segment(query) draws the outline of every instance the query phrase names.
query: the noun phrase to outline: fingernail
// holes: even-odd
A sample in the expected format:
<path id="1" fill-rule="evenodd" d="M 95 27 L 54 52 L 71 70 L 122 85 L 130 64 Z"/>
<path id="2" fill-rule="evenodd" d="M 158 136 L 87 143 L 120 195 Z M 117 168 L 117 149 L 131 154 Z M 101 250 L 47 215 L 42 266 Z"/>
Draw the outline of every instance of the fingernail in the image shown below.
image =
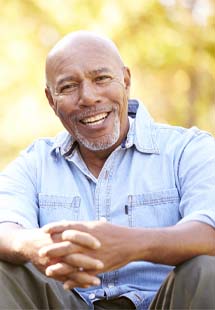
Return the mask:
<path id="1" fill-rule="evenodd" d="M 98 263 L 97 261 L 96 268 L 98 269 L 102 269 L 104 266 L 103 262 L 99 261 Z"/>
<path id="2" fill-rule="evenodd" d="M 39 256 L 42 257 L 46 256 L 46 252 L 45 249 L 40 249 L 38 253 Z"/>
<path id="3" fill-rule="evenodd" d="M 52 270 L 49 269 L 51 268 L 47 268 L 45 272 L 47 276 L 50 276 L 52 274 Z"/>
<path id="4" fill-rule="evenodd" d="M 64 284 L 63 286 L 65 290 L 69 290 L 70 288 L 68 284 Z"/>
<path id="5" fill-rule="evenodd" d="M 95 249 L 99 248 L 100 246 L 101 248 L 101 243 L 99 241 L 95 241 L 94 244 Z"/>
<path id="6" fill-rule="evenodd" d="M 93 280 L 92 284 L 98 286 L 96 285 L 100 285 L 100 279 L 97 278 Z"/>

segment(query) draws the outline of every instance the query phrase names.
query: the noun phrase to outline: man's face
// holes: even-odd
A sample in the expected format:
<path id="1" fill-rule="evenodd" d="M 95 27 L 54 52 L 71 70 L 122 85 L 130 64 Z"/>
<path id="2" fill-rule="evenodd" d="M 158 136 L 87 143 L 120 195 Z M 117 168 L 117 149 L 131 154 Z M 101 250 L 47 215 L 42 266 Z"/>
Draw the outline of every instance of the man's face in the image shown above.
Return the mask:
<path id="1" fill-rule="evenodd" d="M 78 142 L 80 146 L 93 151 L 105 150 L 115 145 L 119 145 L 126 135 L 128 128 L 127 105 L 130 81 L 130 77 L 128 69 L 123 67 L 116 57 L 111 57 L 110 51 L 103 48 L 82 45 L 81 47 L 72 49 L 58 55 L 52 71 L 51 81 L 52 95 L 51 105 L 64 126 L 73 137 Z"/>

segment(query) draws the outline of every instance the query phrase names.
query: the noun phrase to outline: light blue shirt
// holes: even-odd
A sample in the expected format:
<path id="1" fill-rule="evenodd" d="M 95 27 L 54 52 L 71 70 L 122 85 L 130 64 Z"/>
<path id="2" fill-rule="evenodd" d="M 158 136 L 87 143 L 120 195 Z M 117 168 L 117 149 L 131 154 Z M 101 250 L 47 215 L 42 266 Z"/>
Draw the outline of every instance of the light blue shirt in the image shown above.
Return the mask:
<path id="1" fill-rule="evenodd" d="M 200 221 L 215 227 L 215 144 L 214 139 L 210 134 L 194 128 L 188 129 L 155 123 L 141 103 L 139 105 L 135 119 L 129 117 L 130 127 L 126 140 L 110 155 L 102 169 L 98 178 L 93 176 L 83 161 L 71 136 L 66 133 L 61 133 L 55 138 L 46 138 L 37 140 L 3 171 L 0 177 L 0 221 L 10 221 L 18 223 L 27 228 L 40 227 L 49 222 L 63 220 L 86 221 L 97 220 L 104 218 L 112 224 L 122 225 L 132 227 L 161 227 L 174 225 L 193 220 Z M 117 270 L 100 275 L 101 286 L 76 290 L 89 305 L 89 309 L 93 309 L 92 303 L 96 300 L 102 298 L 113 298 L 119 296 L 125 296 L 131 299 L 138 309 L 146 309 L 155 294 L 172 267 L 143 261 L 137 261 L 129 264 Z M 138 101 L 132 101 L 130 107 L 135 117 L 135 110 L 138 105 Z"/>

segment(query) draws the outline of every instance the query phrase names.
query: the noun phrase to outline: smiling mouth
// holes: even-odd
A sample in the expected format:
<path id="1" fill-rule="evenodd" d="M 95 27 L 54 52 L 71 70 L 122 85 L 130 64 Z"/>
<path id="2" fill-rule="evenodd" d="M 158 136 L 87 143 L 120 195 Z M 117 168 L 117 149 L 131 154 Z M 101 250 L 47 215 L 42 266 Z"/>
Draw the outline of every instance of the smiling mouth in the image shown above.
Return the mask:
<path id="1" fill-rule="evenodd" d="M 98 114 L 94 116 L 87 117 L 81 120 L 80 122 L 85 125 L 92 126 L 101 124 L 108 116 L 110 114 L 106 112 L 104 113 Z"/>

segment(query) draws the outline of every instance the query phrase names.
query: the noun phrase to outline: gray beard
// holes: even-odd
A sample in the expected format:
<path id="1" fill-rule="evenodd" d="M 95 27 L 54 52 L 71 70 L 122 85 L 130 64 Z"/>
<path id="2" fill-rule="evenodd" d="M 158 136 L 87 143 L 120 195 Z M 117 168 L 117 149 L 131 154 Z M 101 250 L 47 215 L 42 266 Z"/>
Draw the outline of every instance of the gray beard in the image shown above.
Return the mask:
<path id="1" fill-rule="evenodd" d="M 118 140 L 120 135 L 120 122 L 119 117 L 117 112 L 115 110 L 114 121 L 113 130 L 111 134 L 105 135 L 105 136 L 100 138 L 96 141 L 92 141 L 92 142 L 88 140 L 80 134 L 76 127 L 75 128 L 75 132 L 76 140 L 81 143 L 84 147 L 92 151 L 98 151 L 107 149 L 114 145 Z"/>

